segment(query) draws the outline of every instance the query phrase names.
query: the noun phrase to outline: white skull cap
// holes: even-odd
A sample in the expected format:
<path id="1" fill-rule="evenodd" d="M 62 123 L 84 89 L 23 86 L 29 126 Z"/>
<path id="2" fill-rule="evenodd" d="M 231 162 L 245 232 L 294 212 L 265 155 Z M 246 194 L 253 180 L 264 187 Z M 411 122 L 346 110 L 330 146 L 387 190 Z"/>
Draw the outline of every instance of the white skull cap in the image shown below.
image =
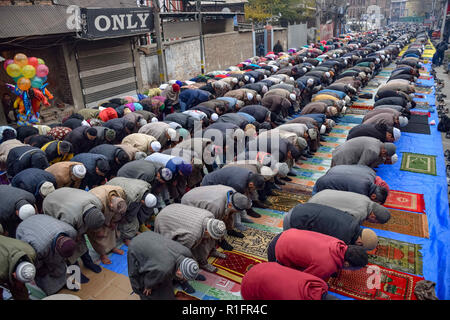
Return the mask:
<path id="1" fill-rule="evenodd" d="M 247 95 L 247 99 L 250 101 L 254 99 L 252 98 L 254 98 L 252 93 L 248 92 Z"/>
<path id="2" fill-rule="evenodd" d="M 24 220 L 31 216 L 35 215 L 36 213 L 34 206 L 33 206 L 30 204 L 24 204 L 26 205 L 21 206 L 19 210 L 18 211 L 18 215 L 21 220 Z"/>
<path id="3" fill-rule="evenodd" d="M 153 123 L 160 121 L 155 117 L 154 116 L 151 120 L 152 124 Z"/>
<path id="4" fill-rule="evenodd" d="M 292 93 L 292 94 L 289 95 L 290 99 L 293 101 L 297 100 L 296 99 L 296 95 Z"/>
<path id="5" fill-rule="evenodd" d="M 155 207 L 157 203 L 157 199 L 156 196 L 151 193 L 149 193 L 145 198 L 145 205 L 147 208 L 151 208 Z"/>

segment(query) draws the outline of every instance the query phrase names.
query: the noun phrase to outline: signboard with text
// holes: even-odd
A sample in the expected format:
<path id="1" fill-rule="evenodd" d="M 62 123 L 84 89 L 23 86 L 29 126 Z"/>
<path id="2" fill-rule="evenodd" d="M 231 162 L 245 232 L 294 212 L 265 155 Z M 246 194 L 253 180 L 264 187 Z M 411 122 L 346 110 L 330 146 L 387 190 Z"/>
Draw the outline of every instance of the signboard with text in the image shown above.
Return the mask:
<path id="1" fill-rule="evenodd" d="M 152 32 L 154 27 L 153 13 L 151 8 L 81 8 L 80 7 L 81 21 L 81 31 L 79 34 L 80 37 L 86 39 L 96 39 L 112 37 L 117 37 L 130 36 Z"/>

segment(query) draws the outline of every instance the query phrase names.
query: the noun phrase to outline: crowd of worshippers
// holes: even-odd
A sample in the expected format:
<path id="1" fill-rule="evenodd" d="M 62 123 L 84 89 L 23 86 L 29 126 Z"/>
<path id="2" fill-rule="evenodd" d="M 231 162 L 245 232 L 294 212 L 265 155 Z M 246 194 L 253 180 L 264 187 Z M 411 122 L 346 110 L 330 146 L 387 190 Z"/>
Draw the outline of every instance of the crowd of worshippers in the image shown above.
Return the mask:
<path id="1" fill-rule="evenodd" d="M 298 161 L 310 158 L 365 86 L 386 66 L 394 62 L 397 66 L 388 82 L 379 88 L 374 109 L 365 116 L 363 123 L 352 129 L 347 141 L 333 151 L 332 167 L 315 185 L 312 198 L 306 204 L 299 204 L 286 214 L 283 224 L 284 232 L 276 236 L 267 249 L 269 262 L 256 265 L 243 277 L 242 294 L 243 299 L 323 299 L 328 297 L 326 279 L 342 269 L 360 269 L 368 263 L 367 251 L 377 247 L 377 235 L 370 229 L 361 227 L 361 222 L 386 223 L 391 215 L 382 205 L 388 196 L 389 186 L 373 171 L 378 165 L 397 162 L 395 142 L 400 138 L 401 128 L 408 123 L 414 90 L 413 84 L 419 73 L 419 60 L 427 37 L 419 38 L 421 29 L 391 29 L 327 41 L 262 57 L 254 57 L 226 70 L 213 72 L 186 81 L 174 80 L 135 98 L 112 99 L 94 108 L 82 109 L 58 124 L 0 128 L 0 170 L 4 171 L 0 187 L 1 206 L 0 211 L 0 285 L 10 291 L 13 299 L 29 299 L 26 283 L 34 283 L 49 296 L 66 287 L 67 266 L 80 264 L 96 273 L 103 271 L 88 250 L 87 239 L 103 264 L 110 264 L 109 254 L 123 255 L 122 244 L 129 246 L 127 256 L 129 277 L 133 291 L 143 299 L 175 299 L 174 288 L 179 287 L 187 293 L 195 292 L 189 281 L 206 281 L 199 269 L 215 274 L 217 268 L 207 262 L 209 257 L 228 258 L 224 252 L 234 249 L 224 236 L 244 238 L 244 232 L 260 215 L 253 208 L 266 208 L 265 200 L 296 175 L 294 168 Z M 415 37 L 422 40 L 397 61 L 400 51 Z M 90 280 L 81 273 L 81 284 Z"/>

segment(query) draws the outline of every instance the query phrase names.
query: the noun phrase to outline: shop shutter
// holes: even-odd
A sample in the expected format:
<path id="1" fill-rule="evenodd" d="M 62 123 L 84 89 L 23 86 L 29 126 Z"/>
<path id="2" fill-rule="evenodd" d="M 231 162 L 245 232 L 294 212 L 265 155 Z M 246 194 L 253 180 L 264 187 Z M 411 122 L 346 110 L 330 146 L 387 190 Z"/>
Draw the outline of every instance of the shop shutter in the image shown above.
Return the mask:
<path id="1" fill-rule="evenodd" d="M 138 88 L 132 44 L 129 37 L 124 39 L 114 39 L 91 41 L 83 41 L 76 45 L 76 54 L 79 74 L 85 106 L 90 107 L 96 106 L 100 103 L 109 99 L 131 95 L 136 95 Z"/>

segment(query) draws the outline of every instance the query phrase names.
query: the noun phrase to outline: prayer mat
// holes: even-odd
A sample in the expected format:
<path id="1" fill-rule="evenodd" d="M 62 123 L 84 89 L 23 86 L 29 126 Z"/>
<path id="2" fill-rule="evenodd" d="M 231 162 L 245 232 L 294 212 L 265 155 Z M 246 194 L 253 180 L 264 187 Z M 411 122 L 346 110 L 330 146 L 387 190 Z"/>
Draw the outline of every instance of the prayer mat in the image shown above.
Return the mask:
<path id="1" fill-rule="evenodd" d="M 336 278 L 330 278 L 328 281 L 330 291 L 360 300 L 417 300 L 414 291 L 417 282 L 424 280 L 423 278 L 370 264 L 361 269 L 355 271 L 347 270 L 341 270 Z"/>
<path id="2" fill-rule="evenodd" d="M 305 185 L 297 184 L 286 183 L 286 184 L 281 186 L 281 190 L 287 192 L 293 193 L 300 192 L 306 192 L 311 194 L 314 184 L 311 186 L 313 187 Z"/>
<path id="3" fill-rule="evenodd" d="M 429 103 L 425 102 L 417 102 L 415 107 L 413 108 L 417 109 L 424 110 L 429 110 L 430 106 Z"/>
<path id="4" fill-rule="evenodd" d="M 354 101 L 356 102 L 349 107 L 352 109 L 356 109 L 369 110 L 373 110 L 374 106 L 373 107 L 373 103 L 366 103 L 358 101 Z"/>
<path id="5" fill-rule="evenodd" d="M 377 247 L 373 250 L 368 252 L 369 258 L 369 263 L 378 265 L 399 271 L 419 275 L 423 275 L 423 266 L 422 255 L 419 251 L 423 247 L 420 245 L 401 241 L 380 237 L 378 237 L 379 242 Z"/>
<path id="6" fill-rule="evenodd" d="M 357 115 L 353 116 L 349 115 L 346 115 L 342 117 L 338 120 L 341 123 L 350 123 L 361 124 L 362 122 L 363 117 Z"/>
<path id="7" fill-rule="evenodd" d="M 261 215 L 260 219 L 252 217 L 253 224 L 245 224 L 246 226 L 257 229 L 275 233 L 279 233 L 283 231 L 283 220 L 285 212 L 278 211 L 269 209 L 254 208 L 252 209 Z"/>
<path id="8" fill-rule="evenodd" d="M 330 148 L 335 148 L 339 146 L 341 144 L 328 142 L 322 141 L 319 143 L 323 146 L 332 147 Z"/>
<path id="9" fill-rule="evenodd" d="M 427 124 L 423 124 L 417 123 L 411 122 L 413 123 L 408 123 L 408 125 L 404 127 L 401 128 L 401 131 L 407 133 L 425 134 L 430 135 L 431 133 L 430 126 Z"/>
<path id="10" fill-rule="evenodd" d="M 290 184 L 295 185 L 302 185 L 302 186 L 310 188 L 312 190 L 315 184 L 315 181 L 305 179 L 301 179 L 296 177 L 289 177 L 293 180 L 290 182 L 286 182 L 286 185 Z M 286 186 L 281 186 L 283 191 L 287 191 L 284 187 Z"/>
<path id="11" fill-rule="evenodd" d="M 400 170 L 413 172 L 414 173 L 420 173 L 432 175 L 437 176 L 436 161 L 436 156 L 432 155 L 427 155 L 412 153 L 403 152 L 402 161 Z"/>
<path id="12" fill-rule="evenodd" d="M 218 251 L 222 252 L 227 255 L 227 259 L 216 258 L 212 258 L 208 259 L 210 264 L 218 268 L 217 274 L 225 278 L 241 284 L 243 277 L 248 270 L 255 265 L 266 261 L 248 255 L 244 253 L 235 250 L 231 251 L 226 251 L 218 249 Z"/>
<path id="13" fill-rule="evenodd" d="M 222 277 L 220 277 L 220 282 L 215 284 L 216 288 L 207 284 L 203 281 L 189 281 L 190 285 L 196 290 L 191 295 L 201 300 L 242 300 L 240 293 L 240 285 Z M 218 289 L 221 285 L 226 286 L 232 284 L 239 287 L 239 291 L 235 292 L 230 292 L 225 290 L 226 288 L 222 289 Z M 206 271 L 203 275 L 208 278 L 205 274 L 209 274 Z"/>
<path id="14" fill-rule="evenodd" d="M 321 172 L 325 173 L 329 170 L 330 166 L 313 165 L 311 164 L 303 163 L 299 165 L 298 164 L 299 168 L 298 169 L 295 167 L 294 166 L 294 170 L 302 169 L 309 170 L 317 172 Z"/>
<path id="15" fill-rule="evenodd" d="M 389 209 L 391 216 L 390 220 L 386 224 L 372 223 L 365 221 L 362 225 L 370 228 L 389 231 L 413 236 L 425 238 L 429 238 L 428 222 L 426 214 L 413 213 L 411 212 Z"/>
<path id="16" fill-rule="evenodd" d="M 428 125 L 428 115 L 423 115 L 411 114 L 410 118 L 408 122 L 409 123 L 414 123 Z"/>
<path id="17" fill-rule="evenodd" d="M 348 112 L 346 113 L 348 114 L 361 115 L 365 115 L 373 109 L 368 109 L 356 108 L 350 107 Z"/>
<path id="18" fill-rule="evenodd" d="M 401 191 L 390 190 L 384 206 L 388 208 L 398 209 L 405 210 L 413 212 L 421 213 L 425 213 L 425 206 L 424 195 L 420 194 L 412 193 Z"/>
<path id="19" fill-rule="evenodd" d="M 330 159 L 331 161 L 332 155 L 331 153 L 326 153 L 316 152 L 315 154 L 314 152 L 314 157 L 324 158 L 326 159 Z"/>
<path id="20" fill-rule="evenodd" d="M 357 125 L 349 124 L 342 125 L 344 124 L 339 124 L 335 126 L 334 125 L 333 130 L 338 129 L 350 130 Z"/>
<path id="21" fill-rule="evenodd" d="M 345 143 L 346 139 L 347 138 L 338 138 L 334 137 L 326 136 L 324 137 L 323 137 L 326 142 L 336 143 L 340 143 L 339 144 Z"/>
<path id="22" fill-rule="evenodd" d="M 329 137 L 342 138 L 344 138 L 344 140 L 347 136 L 347 134 L 334 132 L 330 132 L 329 135 Z"/>
<path id="23" fill-rule="evenodd" d="M 302 160 L 296 163 L 297 166 L 299 166 L 303 164 L 310 164 L 320 166 L 331 166 L 331 161 L 330 159 L 316 158 L 312 157 L 314 158 L 308 158 L 308 160 Z"/>
<path id="24" fill-rule="evenodd" d="M 311 195 L 303 194 L 296 194 L 284 192 L 273 196 L 269 196 L 265 202 L 267 206 L 274 210 L 285 212 L 289 211 L 291 209 L 299 204 L 307 202 L 311 197 Z"/>
<path id="25" fill-rule="evenodd" d="M 276 233 L 270 232 L 265 231 L 252 228 L 248 228 L 248 229 L 242 232 L 246 237 L 242 238 L 233 237 L 226 235 L 225 238 L 228 243 L 233 246 L 233 250 L 244 252 L 248 255 L 267 261 L 267 248 L 269 244 L 276 235 Z"/>
<path id="26" fill-rule="evenodd" d="M 420 115 L 430 117 L 431 115 L 431 113 L 430 112 L 422 111 L 424 112 L 420 111 L 410 111 L 411 113 L 411 115 Z"/>
<path id="27" fill-rule="evenodd" d="M 433 90 L 432 88 L 426 87 L 415 86 L 416 95 L 417 93 L 422 94 L 432 94 Z"/>
<path id="28" fill-rule="evenodd" d="M 296 174 L 295 178 L 307 180 L 312 181 L 316 181 L 320 178 L 326 173 L 324 172 L 316 172 L 304 170 L 295 170 L 297 175 Z"/>

